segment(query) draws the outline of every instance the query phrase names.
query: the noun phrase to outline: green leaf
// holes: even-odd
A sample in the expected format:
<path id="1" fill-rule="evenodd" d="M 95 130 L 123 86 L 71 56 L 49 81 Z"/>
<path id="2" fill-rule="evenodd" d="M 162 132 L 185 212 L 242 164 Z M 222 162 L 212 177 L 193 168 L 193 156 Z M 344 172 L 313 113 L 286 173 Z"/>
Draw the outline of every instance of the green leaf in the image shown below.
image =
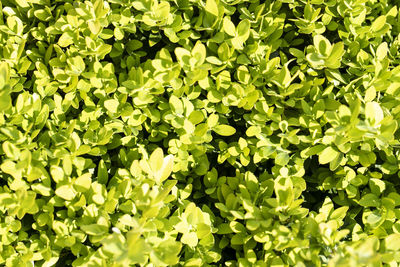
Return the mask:
<path id="1" fill-rule="evenodd" d="M 67 62 L 71 69 L 74 73 L 74 74 L 78 74 L 82 73 L 85 69 L 85 64 L 82 58 L 83 57 L 78 56 L 71 58 L 67 59 Z"/>
<path id="2" fill-rule="evenodd" d="M 6 62 L 1 62 L 0 65 L 0 112 L 8 110 L 11 106 L 11 98 L 10 93 L 9 78 L 10 76 L 9 71 L 9 66 Z"/>
<path id="3" fill-rule="evenodd" d="M 400 250 L 400 234 L 398 233 L 394 233 L 389 235 L 384 239 L 385 241 L 385 247 L 387 250 L 398 251 Z"/>
<path id="4" fill-rule="evenodd" d="M 171 110 L 176 114 L 178 114 L 183 115 L 184 111 L 184 109 L 183 102 L 178 98 L 175 95 L 171 95 L 169 102 L 171 106 Z"/>
<path id="5" fill-rule="evenodd" d="M 65 174 L 67 175 L 71 175 L 72 171 L 72 164 L 71 157 L 70 155 L 66 155 L 65 157 L 64 155 L 63 162 L 63 169 Z"/>
<path id="6" fill-rule="evenodd" d="M 282 206 L 286 206 L 290 205 L 293 201 L 293 196 L 294 198 L 293 191 L 293 183 L 290 177 L 281 177 L 275 180 L 275 186 L 274 188 L 278 203 Z"/>
<path id="7" fill-rule="evenodd" d="M 12 143 L 8 141 L 4 141 L 2 145 L 2 148 L 6 155 L 8 157 L 12 159 L 18 159 L 20 155 L 20 151 L 17 146 L 16 146 Z"/>
<path id="8" fill-rule="evenodd" d="M 275 158 L 275 162 L 277 165 L 284 166 L 289 162 L 290 158 L 288 153 L 284 152 L 279 152 Z"/>
<path id="9" fill-rule="evenodd" d="M 49 21 L 52 17 L 52 15 L 47 8 L 43 9 L 39 9 L 34 11 L 35 18 L 36 16 L 39 20 L 44 21 Z"/>
<path id="10" fill-rule="evenodd" d="M 109 99 L 105 101 L 104 102 L 104 107 L 111 113 L 116 113 L 118 109 L 119 104 L 118 100 L 113 99 Z"/>
<path id="11" fill-rule="evenodd" d="M 343 207 L 338 208 L 332 212 L 329 216 L 329 219 L 332 220 L 342 220 L 346 217 L 346 213 L 348 212 L 349 207 L 345 206 Z"/>
<path id="12" fill-rule="evenodd" d="M 314 45 L 320 55 L 327 56 L 331 53 L 332 47 L 330 42 L 327 38 L 322 35 L 316 34 L 313 39 L 314 41 Z"/>
<path id="13" fill-rule="evenodd" d="M 75 180 L 74 187 L 78 192 L 86 192 L 90 188 L 92 180 L 91 179 L 91 175 L 90 173 L 86 173 L 80 176 Z"/>
<path id="14" fill-rule="evenodd" d="M 236 133 L 236 129 L 229 125 L 226 125 L 222 124 L 220 125 L 216 125 L 213 129 L 213 131 L 222 136 L 230 136 Z"/>
<path id="15" fill-rule="evenodd" d="M 191 53 L 187 50 L 181 47 L 177 47 L 175 50 L 175 54 L 177 58 L 181 65 L 190 65 L 190 63 Z"/>
<path id="16" fill-rule="evenodd" d="M 382 30 L 382 29 L 385 25 L 386 21 L 386 17 L 387 16 L 384 15 L 380 16 L 373 22 L 371 26 L 371 30 L 374 32 L 378 32 L 378 31 Z"/>
<path id="17" fill-rule="evenodd" d="M 160 243 L 156 249 L 160 258 L 163 262 L 169 266 L 177 264 L 179 261 L 179 256 L 178 256 L 180 252 L 182 247 L 181 243 L 171 239 L 169 239 Z"/>
<path id="18" fill-rule="evenodd" d="M 374 194 L 370 193 L 365 195 L 360 199 L 359 203 L 361 206 L 368 207 L 376 207 L 380 206 L 380 199 Z"/>
<path id="19" fill-rule="evenodd" d="M 218 124 L 219 118 L 218 114 L 213 113 L 208 116 L 207 122 L 207 126 L 211 128 L 216 126 Z"/>
<path id="20" fill-rule="evenodd" d="M 384 42 L 380 44 L 377 49 L 376 53 L 377 59 L 381 61 L 382 60 L 385 58 L 386 58 L 387 54 L 389 50 L 388 48 L 388 44 L 385 42 Z"/>
<path id="21" fill-rule="evenodd" d="M 107 168 L 103 159 L 101 160 L 100 160 L 98 168 L 97 181 L 102 184 L 106 184 L 108 180 L 108 172 Z"/>
<path id="22" fill-rule="evenodd" d="M 333 148 L 329 146 L 330 147 L 326 147 L 319 155 L 319 163 L 322 164 L 326 164 L 332 161 L 340 155 L 340 152 L 339 152 Z"/>
<path id="23" fill-rule="evenodd" d="M 173 169 L 174 163 L 174 156 L 172 155 L 167 155 L 165 158 L 161 148 L 156 148 L 158 149 L 154 150 L 149 159 L 154 178 L 158 184 L 159 183 L 160 183 L 167 179 L 171 174 Z"/>
<path id="24" fill-rule="evenodd" d="M 203 112 L 202 112 L 198 110 L 194 110 L 194 111 L 190 113 L 189 118 L 188 118 L 190 122 L 195 125 L 201 123 L 204 119 L 204 117 Z"/>
<path id="25" fill-rule="evenodd" d="M 231 20 L 227 17 L 224 17 L 223 22 L 223 28 L 225 32 L 226 33 L 231 36 L 235 36 L 236 35 L 236 31 L 235 26 Z"/>
<path id="26" fill-rule="evenodd" d="M 151 168 L 154 171 L 152 172 L 156 172 L 159 171 L 162 167 L 164 158 L 164 154 L 162 149 L 160 148 L 158 148 L 154 150 L 150 156 L 149 160 Z"/>
<path id="27" fill-rule="evenodd" d="M 237 36 L 240 38 L 241 42 L 245 42 L 249 37 L 250 33 L 250 21 L 246 19 L 244 20 L 243 20 L 238 24 L 236 32 L 237 32 Z"/>
<path id="28" fill-rule="evenodd" d="M 50 173 L 53 179 L 56 183 L 63 181 L 64 177 L 64 172 L 62 168 L 58 166 L 54 166 L 54 165 L 50 167 Z"/>
<path id="29" fill-rule="evenodd" d="M 62 185 L 55 190 L 55 194 L 61 198 L 62 198 L 69 201 L 73 200 L 75 197 L 76 193 L 74 190 L 71 185 Z"/>
<path id="30" fill-rule="evenodd" d="M 377 196 L 384 192 L 385 188 L 386 190 L 386 185 L 384 181 L 379 179 L 377 179 L 373 178 L 369 180 L 369 187 L 371 188 L 371 192 Z"/>
<path id="31" fill-rule="evenodd" d="M 118 27 L 117 26 L 114 30 L 114 35 L 117 40 L 122 40 L 124 37 L 124 33 L 122 29 Z"/>
<path id="32" fill-rule="evenodd" d="M 22 36 L 24 26 L 23 23 L 19 17 L 15 16 L 9 16 L 7 19 L 7 24 L 10 29 L 11 30 L 17 35 Z"/>
<path id="33" fill-rule="evenodd" d="M 3 89 L 4 90 L 0 90 L 0 111 L 5 111 L 11 108 L 11 97 L 9 92 Z"/>
<path id="34" fill-rule="evenodd" d="M 366 119 L 370 122 L 372 126 L 376 126 L 380 124 L 384 117 L 383 111 L 379 104 L 376 102 L 367 102 L 365 108 L 365 113 Z"/>
<path id="35" fill-rule="evenodd" d="M 72 34 L 69 32 L 64 32 L 61 36 L 58 41 L 58 45 L 61 47 L 66 47 L 74 43 L 74 40 Z"/>
<path id="36" fill-rule="evenodd" d="M 181 242 L 184 244 L 186 244 L 193 248 L 194 247 L 198 244 L 198 238 L 195 232 L 190 232 L 188 233 L 184 233 L 181 238 Z"/>
<path id="37" fill-rule="evenodd" d="M 10 68 L 8 64 L 9 63 L 4 62 L 0 62 L 0 90 L 4 89 L 5 86 L 9 84 L 10 72 Z"/>
<path id="38" fill-rule="evenodd" d="M 167 18 L 170 12 L 170 4 L 168 2 L 164 1 L 163 1 L 159 3 L 154 10 L 154 14 L 156 19 L 161 20 Z"/>
<path id="39" fill-rule="evenodd" d="M 240 245 L 244 244 L 244 240 L 245 236 L 242 234 L 235 234 L 231 239 L 231 244 L 234 245 Z"/>
<path id="40" fill-rule="evenodd" d="M 329 56 L 325 61 L 325 63 L 328 68 L 335 69 L 339 68 L 341 64 L 342 57 L 344 53 L 344 46 L 343 42 L 339 42 L 339 43 L 334 44 L 331 49 L 332 52 L 331 52 Z"/>
<path id="41" fill-rule="evenodd" d="M 325 146 L 320 144 L 321 145 L 315 145 L 317 146 L 310 147 L 305 150 L 304 149 L 301 153 L 303 158 L 315 155 L 321 153 L 325 148 Z"/>
<path id="42" fill-rule="evenodd" d="M 17 0 L 15 1 L 20 7 L 25 8 L 26 8 L 30 7 L 29 3 L 25 0 Z"/>
<path id="43" fill-rule="evenodd" d="M 198 41 L 193 48 L 191 53 L 196 60 L 197 62 L 197 66 L 199 66 L 204 63 L 206 56 L 206 47 L 199 41 Z"/>
<path id="44" fill-rule="evenodd" d="M 85 233 L 89 235 L 96 236 L 102 235 L 107 233 L 108 229 L 108 227 L 103 225 L 95 224 L 90 224 L 88 225 L 83 225 L 79 227 L 85 232 Z"/>
<path id="45" fill-rule="evenodd" d="M 205 11 L 214 16 L 217 17 L 219 16 L 218 5 L 216 1 L 217 0 L 206 0 L 205 9 Z"/>
<path id="46" fill-rule="evenodd" d="M 307 61 L 310 63 L 313 68 L 318 69 L 322 69 L 324 67 L 325 63 L 324 57 L 316 53 L 308 53 L 306 57 Z"/>

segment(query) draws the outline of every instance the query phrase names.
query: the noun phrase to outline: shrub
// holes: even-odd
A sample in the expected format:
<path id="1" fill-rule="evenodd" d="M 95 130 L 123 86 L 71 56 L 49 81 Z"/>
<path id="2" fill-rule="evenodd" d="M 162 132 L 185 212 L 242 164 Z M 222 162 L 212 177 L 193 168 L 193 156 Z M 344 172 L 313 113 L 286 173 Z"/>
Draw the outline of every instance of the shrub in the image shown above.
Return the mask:
<path id="1" fill-rule="evenodd" d="M 0 264 L 7 266 L 376 266 L 398 266 L 400 262 L 400 185 L 399 178 L 400 62 L 400 17 L 396 1 L 386 0 L 174 0 L 94 0 L 90 1 L 2 0 L 0 6 Z"/>

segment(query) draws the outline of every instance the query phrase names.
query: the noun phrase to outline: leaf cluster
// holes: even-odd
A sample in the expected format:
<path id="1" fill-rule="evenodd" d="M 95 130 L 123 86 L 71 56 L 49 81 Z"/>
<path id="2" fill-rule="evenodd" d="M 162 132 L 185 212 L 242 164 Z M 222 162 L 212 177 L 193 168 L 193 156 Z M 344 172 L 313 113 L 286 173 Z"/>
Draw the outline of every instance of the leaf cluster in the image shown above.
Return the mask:
<path id="1" fill-rule="evenodd" d="M 0 265 L 11 266 L 266 266 L 398 266 L 400 262 L 400 145 L 399 141 L 400 103 L 400 16 L 398 4 L 390 0 L 90 0 L 84 1 L 2 0 L 0 4 Z"/>

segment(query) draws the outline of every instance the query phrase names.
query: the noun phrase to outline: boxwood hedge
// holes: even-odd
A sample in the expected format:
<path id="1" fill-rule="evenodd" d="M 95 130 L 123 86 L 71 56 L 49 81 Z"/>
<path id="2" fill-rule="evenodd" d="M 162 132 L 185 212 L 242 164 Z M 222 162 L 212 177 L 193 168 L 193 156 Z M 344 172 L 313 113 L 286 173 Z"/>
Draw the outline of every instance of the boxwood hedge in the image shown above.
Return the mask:
<path id="1" fill-rule="evenodd" d="M 400 18 L 397 0 L 43 0 L 0 0 L 0 265 L 9 266 L 364 266 L 399 266 L 400 262 L 400 131 Z"/>

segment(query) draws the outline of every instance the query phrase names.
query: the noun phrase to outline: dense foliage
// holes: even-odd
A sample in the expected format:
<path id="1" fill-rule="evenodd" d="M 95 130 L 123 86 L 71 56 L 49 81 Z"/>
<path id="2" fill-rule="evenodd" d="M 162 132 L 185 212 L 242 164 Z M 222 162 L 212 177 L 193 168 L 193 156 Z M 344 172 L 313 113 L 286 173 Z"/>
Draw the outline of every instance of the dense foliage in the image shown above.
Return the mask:
<path id="1" fill-rule="evenodd" d="M 400 101 L 400 15 L 396 0 L 99 0 L 85 1 L 63 0 L 0 0 L 0 265 L 13 266 L 285 266 L 400 266 L 400 145 L 399 141 Z"/>

